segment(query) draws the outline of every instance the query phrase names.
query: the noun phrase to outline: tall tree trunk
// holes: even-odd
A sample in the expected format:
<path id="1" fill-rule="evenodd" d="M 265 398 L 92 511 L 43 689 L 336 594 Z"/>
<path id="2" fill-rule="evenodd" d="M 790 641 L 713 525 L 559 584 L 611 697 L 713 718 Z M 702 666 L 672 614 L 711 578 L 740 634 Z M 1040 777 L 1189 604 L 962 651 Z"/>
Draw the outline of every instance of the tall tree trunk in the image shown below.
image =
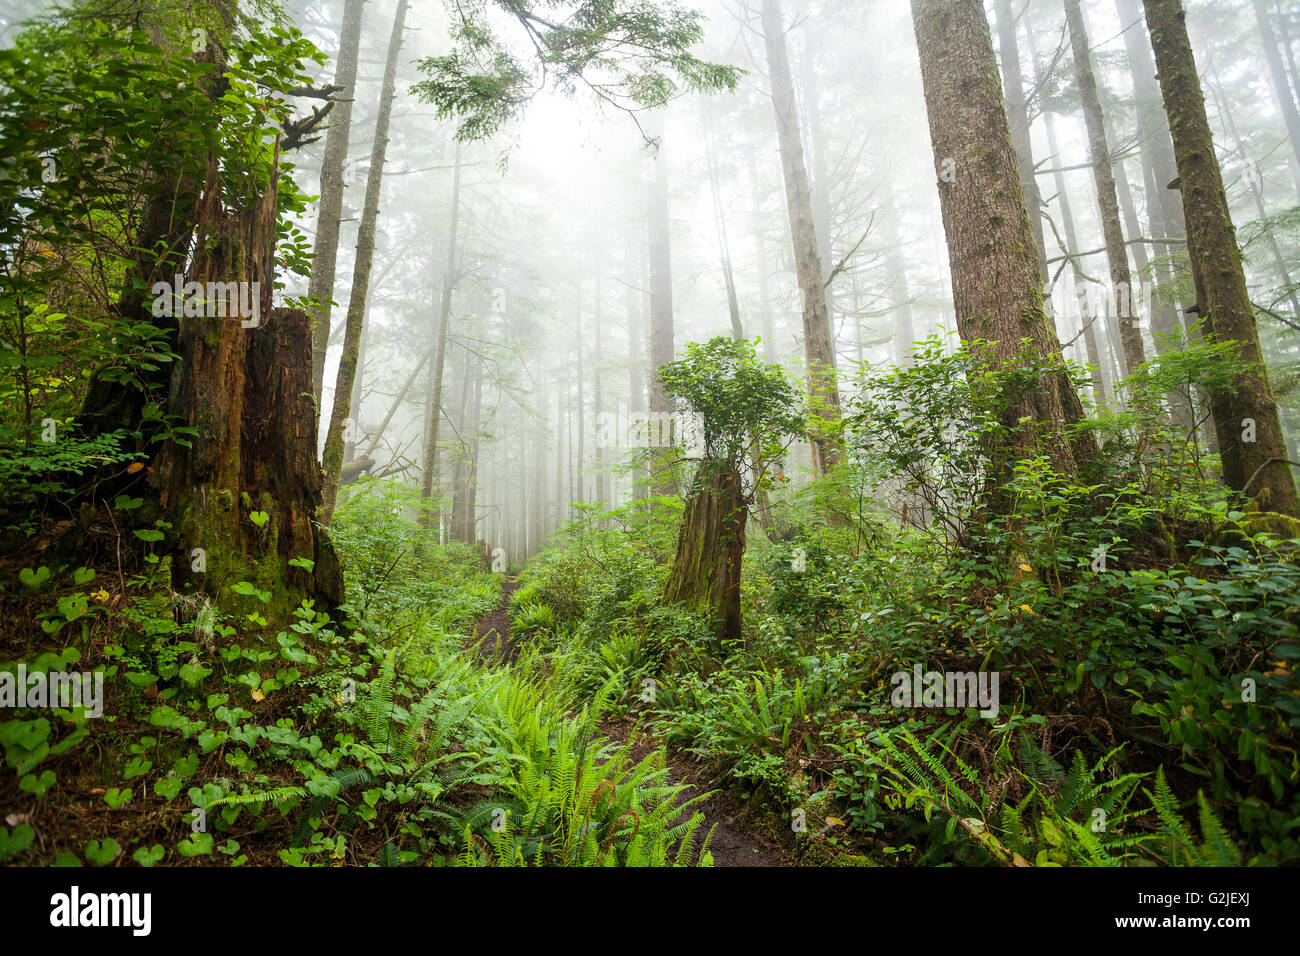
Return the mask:
<path id="1" fill-rule="evenodd" d="M 1296 178 L 1296 190 L 1300 194 L 1300 113 L 1288 81 L 1285 68 L 1264 0 L 1251 0 L 1256 21 L 1270 73 L 1274 94 L 1287 129 L 1289 140 L 1296 165 L 1291 166 Z"/>
<path id="2" fill-rule="evenodd" d="M 654 172 L 649 182 L 647 198 L 648 207 L 650 314 L 649 345 L 649 411 L 655 415 L 670 416 L 674 408 L 659 377 L 659 369 L 674 360 L 674 339 L 673 294 L 671 263 L 671 239 L 668 208 L 668 194 L 666 161 L 661 148 L 654 158 Z M 651 491 L 657 495 L 674 494 L 677 489 L 670 469 L 671 449 L 660 449 L 651 465 L 652 475 Z"/>
<path id="3" fill-rule="evenodd" d="M 364 0 L 345 0 L 334 83 L 341 88 L 327 129 L 320 175 L 320 202 L 313 251 L 314 255 L 308 295 L 322 304 L 314 317 L 312 351 L 312 393 L 318 406 L 322 399 L 326 356 L 330 334 L 332 303 L 344 186 L 343 168 L 346 161 L 356 83 Z"/>
<path id="4" fill-rule="evenodd" d="M 1235 341 L 1249 367 L 1235 389 L 1216 389 L 1211 400 L 1225 482 L 1233 490 L 1258 500 L 1261 507 L 1295 517 L 1300 516 L 1300 501 L 1288 463 L 1277 407 L 1263 360 L 1240 257 L 1180 0 L 1144 0 L 1146 16 L 1173 141 L 1185 211 L 1191 264 L 1203 297 L 1199 302 L 1205 330 L 1216 342 Z"/>
<path id="5" fill-rule="evenodd" d="M 1144 162 L 1151 170 L 1153 191 L 1147 207 L 1159 215 L 1163 230 L 1154 237 L 1174 240 L 1158 248 L 1168 257 L 1184 251 L 1182 241 L 1186 235 L 1182 194 L 1171 186 L 1178 174 L 1171 134 L 1150 45 L 1136 25 L 1144 21 L 1140 0 L 1115 0 L 1122 24 L 1135 27 L 1124 31 L 1126 51 L 1134 88 L 1134 99 Z M 1182 322 L 1190 340 L 1194 341 L 1199 335 L 1200 329 L 1192 314 L 1182 311 Z M 1172 285 L 1176 279 L 1170 264 L 1166 269 L 1167 281 Z"/>
<path id="6" fill-rule="evenodd" d="M 455 483 L 452 522 L 452 538 L 473 545 L 477 539 L 477 492 L 480 443 L 480 421 L 482 409 L 482 361 L 477 355 L 467 353 L 462 390 L 461 451 L 456 468 L 457 479 Z"/>
<path id="7" fill-rule="evenodd" d="M 358 241 L 342 351 L 337 375 L 332 412 L 322 460 L 325 478 L 321 521 L 325 524 L 329 523 L 335 506 L 343 457 L 343 432 L 345 423 L 351 414 L 352 390 L 357 371 L 359 345 L 363 329 L 375 241 L 375 235 L 392 104 L 395 96 L 396 69 L 408 0 L 399 0 L 390 41 L 382 84 Z"/>
<path id="8" fill-rule="evenodd" d="M 575 308 L 576 332 L 574 354 L 574 361 L 577 381 L 576 412 L 576 453 L 574 466 L 576 470 L 576 501 L 587 501 L 585 478 L 585 379 L 582 348 L 583 341 L 581 283 L 579 278 Z"/>
<path id="9" fill-rule="evenodd" d="M 1045 110 L 1043 116 L 1057 200 L 1061 211 L 1061 222 L 1065 247 L 1061 252 L 1068 257 L 1076 292 L 1081 291 L 1087 280 L 1077 256 L 1081 249 L 1078 242 L 1069 195 L 1062 169 L 1063 159 L 1059 144 L 1054 116 L 1050 110 Z M 1110 399 L 1110 379 L 1101 352 L 1095 316 L 1088 316 L 1081 311 L 1081 333 L 1084 337 L 1094 401 L 1098 409 L 1105 409 Z M 1035 85 L 1041 85 L 1042 79 L 1038 66 L 1038 56 L 1033 31 L 1026 22 L 1025 34 L 1031 61 L 1033 65 Z"/>
<path id="10" fill-rule="evenodd" d="M 1136 372 L 1145 361 L 1144 347 L 1134 312 L 1132 283 L 1125 241 L 1120 221 L 1118 197 L 1095 74 L 1093 70 L 1086 26 L 1078 0 L 1064 0 L 1074 60 L 1075 76 L 1088 132 L 1090 157 L 1100 210 L 1111 283 L 1111 300 L 1118 325 L 1125 375 Z"/>
<path id="11" fill-rule="evenodd" d="M 745 338 L 741 319 L 723 207 L 716 156 L 714 147 L 711 111 L 706 108 L 704 137 L 707 169 L 714 211 L 715 229 L 719 246 L 720 265 L 723 276 L 733 337 L 739 341 Z"/>
<path id="12" fill-rule="evenodd" d="M 454 147 L 453 176 L 450 219 L 447 242 L 447 253 L 440 291 L 438 321 L 430 378 L 423 456 L 421 498 L 426 504 L 419 520 L 428 531 L 439 530 L 440 505 L 433 499 L 439 490 L 439 434 L 442 415 L 442 399 L 447 347 L 451 317 L 451 302 L 457 279 L 457 253 L 461 174 L 460 145 L 458 141 Z"/>
<path id="13" fill-rule="evenodd" d="M 890 279 L 890 304 L 896 315 L 895 353 L 899 366 L 910 364 L 910 348 L 916 339 L 911 302 L 911 295 L 907 279 L 906 260 L 901 251 L 901 232 L 899 228 L 897 205 L 892 190 L 885 199 L 884 216 L 884 231 L 888 252 Z"/>
<path id="14" fill-rule="evenodd" d="M 1036 178 L 1026 100 L 1023 88 L 1015 21 L 1010 0 L 996 0 L 995 9 L 1001 69 L 1008 121 L 1021 184 L 1039 257 L 1040 271 L 1045 278 L 1048 274 L 1042 216 L 1042 201 Z"/>
<path id="15" fill-rule="evenodd" d="M 1171 340 L 1171 334 L 1180 328 L 1176 315 L 1172 315 L 1168 309 L 1159 307 L 1155 302 L 1154 289 L 1151 298 L 1151 325 L 1152 343 L 1157 355 L 1168 355 L 1178 350 Z M 1116 160 L 1114 167 L 1117 191 L 1126 226 L 1131 236 L 1141 236 L 1141 228 L 1129 179 L 1123 160 Z M 1179 390 L 1165 395 L 1176 421 L 1188 433 L 1192 433 L 1194 422 L 1194 410 L 1189 396 Z M 1152 275 L 1150 260 L 1144 243 L 1138 242 L 1133 247 L 1135 260 L 1139 274 Z"/>
<path id="16" fill-rule="evenodd" d="M 840 403 L 825 285 L 815 227 L 810 188 L 785 37 L 781 0 L 762 0 L 762 24 L 785 187 L 796 272 L 803 301 L 803 327 L 812 428 L 813 472 L 819 475 L 831 470 L 842 457 L 842 442 L 837 433 L 840 419 Z"/>
<path id="17" fill-rule="evenodd" d="M 811 199 L 814 230 L 820 255 L 822 277 L 829 277 L 835 265 L 832 248 L 833 244 L 831 229 L 832 209 L 825 131 L 820 110 L 820 96 L 816 60 L 815 30 L 803 30 L 803 53 L 800 72 L 807 137 L 806 142 L 810 152 Z M 828 329 L 836 329 L 835 299 L 827 287 L 826 296 Z"/>
<path id="18" fill-rule="evenodd" d="M 535 438 L 533 460 L 533 484 L 531 498 L 531 517 L 530 546 L 533 553 L 539 552 L 546 538 L 546 506 L 547 500 L 545 484 L 546 476 L 546 437 L 544 424 L 538 423 L 535 428 Z"/>
<path id="19" fill-rule="evenodd" d="M 958 327 L 963 341 L 991 340 L 996 364 L 1011 366 L 1020 361 L 1021 341 L 1027 339 L 1038 360 L 1059 367 L 1045 375 L 1040 388 L 1012 397 L 1000 415 L 1009 433 L 1005 446 L 991 449 L 990 479 L 996 485 L 1009 479 L 1016 458 L 1045 452 L 1059 474 L 1074 476 L 1096 455 L 1095 443 L 1083 434 L 1070 435 L 1070 427 L 1083 419 L 1083 408 L 1062 362 L 1060 344 L 1043 308 L 1043 286 L 1006 117 L 988 23 L 980 0 L 911 0 L 948 249 Z"/>
<path id="20" fill-rule="evenodd" d="M 363 459 L 371 458 L 376 450 L 381 439 L 397 410 L 404 401 L 420 372 L 429 361 L 430 353 L 425 352 L 410 373 L 390 405 L 388 410 L 360 456 Z"/>
<path id="21" fill-rule="evenodd" d="M 763 236 L 763 217 L 758 185 L 757 165 L 753 149 L 748 154 L 748 177 L 751 200 L 751 234 L 755 249 L 755 258 L 758 277 L 759 310 L 760 324 L 764 341 L 764 355 L 767 362 L 776 362 L 776 358 L 766 246 Z"/>
<path id="22" fill-rule="evenodd" d="M 356 453 L 357 440 L 360 427 L 360 415 L 363 398 L 366 350 L 366 337 L 363 330 L 358 345 L 356 371 L 349 405 L 351 414 L 345 425 L 343 459 L 345 463 L 353 461 Z"/>
<path id="23" fill-rule="evenodd" d="M 601 373 L 603 356 L 602 351 L 602 329 L 603 323 L 600 276 L 597 275 L 595 291 L 593 340 L 594 345 L 593 368 L 593 420 L 599 422 L 604 409 L 603 383 Z M 608 475 L 605 463 L 604 449 L 597 442 L 595 452 L 597 474 L 596 489 L 596 497 L 607 508 L 612 505 L 609 496 Z"/>
<path id="24" fill-rule="evenodd" d="M 637 414 L 646 412 L 646 368 L 645 341 L 646 333 L 643 310 L 647 296 L 643 275 L 646 265 L 646 256 L 641 254 L 636 241 L 629 235 L 625 243 L 624 268 L 624 308 L 627 323 L 629 387 L 628 413 Z M 632 498 L 643 499 L 649 491 L 644 469 L 638 464 L 632 471 Z"/>
<path id="25" fill-rule="evenodd" d="M 1247 168 L 1246 178 L 1261 222 L 1268 217 L 1259 176 L 1250 172 L 1254 167 L 1245 149 L 1243 141 L 1231 113 L 1212 59 L 1210 65 L 1211 89 L 1219 105 L 1219 111 L 1227 133 L 1231 136 L 1234 150 Z M 1288 299 L 1294 316 L 1300 320 L 1300 303 L 1293 288 L 1291 275 L 1273 229 L 1268 227 L 1264 232 L 1269 245 L 1278 279 L 1284 289 L 1288 290 Z"/>

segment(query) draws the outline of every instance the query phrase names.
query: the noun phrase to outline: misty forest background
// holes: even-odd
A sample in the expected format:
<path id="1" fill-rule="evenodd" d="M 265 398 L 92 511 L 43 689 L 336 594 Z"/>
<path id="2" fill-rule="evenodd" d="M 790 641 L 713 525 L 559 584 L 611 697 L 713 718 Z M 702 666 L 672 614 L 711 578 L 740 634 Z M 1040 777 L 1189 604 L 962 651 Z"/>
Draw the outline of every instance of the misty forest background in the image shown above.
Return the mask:
<path id="1" fill-rule="evenodd" d="M 103 712 L 1 696 L 0 862 L 33 865 L 1273 865 L 1300 860 L 1300 613 L 1300 450 L 1300 6 L 1289 0 L 482 0 L 413 4 L 404 0 L 3 0 L 0 24 L 0 661 L 9 675 L 103 674 Z M 156 305 L 176 279 L 253 289 L 257 319 Z M 998 676 L 996 706 L 911 692 L 912 672 Z"/>

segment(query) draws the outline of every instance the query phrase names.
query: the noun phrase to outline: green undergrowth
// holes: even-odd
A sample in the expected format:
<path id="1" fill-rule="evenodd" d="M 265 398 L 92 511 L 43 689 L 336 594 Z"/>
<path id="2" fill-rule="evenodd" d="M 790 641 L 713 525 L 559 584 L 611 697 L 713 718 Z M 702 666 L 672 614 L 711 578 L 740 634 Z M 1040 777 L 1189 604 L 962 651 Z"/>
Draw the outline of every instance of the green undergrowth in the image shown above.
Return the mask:
<path id="1" fill-rule="evenodd" d="M 1044 454 L 1006 464 L 1000 512 L 977 509 L 990 467 L 982 443 L 1005 426 L 981 411 L 1034 370 L 979 375 L 967 350 L 950 355 L 919 345 L 915 366 L 865 378 L 851 407 L 850 460 L 840 472 L 780 500 L 766 533 L 752 523 L 743 572 L 744 637 L 720 643 L 705 620 L 659 600 L 675 543 L 653 507 L 588 513 L 525 569 L 510 606 L 518 635 L 548 654 L 562 655 L 587 691 L 613 684 L 616 709 L 642 717 L 658 740 L 704 762 L 720 781 L 763 810 L 797 860 L 850 865 L 1276 865 L 1300 860 L 1300 680 L 1300 563 L 1286 529 L 1227 497 L 1206 462 L 1157 403 L 1087 423 L 1105 452 L 1087 475 L 1058 476 Z M 997 707 L 949 706 L 942 696 L 909 700 L 914 667 L 923 673 L 999 675 Z M 1163 395 L 1198 361 L 1222 375 L 1224 355 L 1188 349 L 1178 370 L 1149 369 L 1147 389 Z"/>
<path id="2" fill-rule="evenodd" d="M 94 569 L 31 568 L 21 577 L 29 604 L 49 610 L 48 652 L 3 665 L 9 672 L 81 669 L 103 674 L 102 716 L 88 716 L 85 708 L 7 710 L 0 732 L 6 768 L 0 794 L 13 811 L 0 833 L 0 861 L 19 864 L 152 865 L 709 865 L 709 832 L 668 775 L 662 750 L 637 758 L 596 729 L 619 687 L 532 650 L 508 665 L 486 662 L 467 649 L 476 622 L 500 602 L 501 582 L 469 547 L 422 545 L 409 495 L 395 485 L 376 484 L 354 491 L 331 528 L 344 565 L 350 601 L 339 624 L 305 606 L 283 630 L 263 625 L 256 613 L 237 620 L 207 599 L 174 596 L 145 570 L 125 588 Z"/>

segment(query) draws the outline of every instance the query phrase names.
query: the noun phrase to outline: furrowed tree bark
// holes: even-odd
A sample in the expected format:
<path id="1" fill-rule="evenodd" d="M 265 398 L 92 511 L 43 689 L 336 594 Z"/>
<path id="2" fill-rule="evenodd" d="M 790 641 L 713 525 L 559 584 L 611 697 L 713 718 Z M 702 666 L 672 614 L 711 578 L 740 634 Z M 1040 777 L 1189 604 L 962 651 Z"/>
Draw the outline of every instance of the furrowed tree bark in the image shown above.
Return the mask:
<path id="1" fill-rule="evenodd" d="M 1087 435 L 1067 433 L 1083 416 L 1083 407 L 1063 365 L 1059 341 L 1043 309 L 1043 285 L 1011 140 L 988 23 L 980 0 L 912 0 L 912 9 L 948 249 L 958 329 L 964 342 L 983 338 L 994 343 L 994 362 L 1007 367 L 1020 361 L 1021 341 L 1027 339 L 1035 357 L 1057 369 L 1045 375 L 1038 388 L 1011 399 L 1001 416 L 1010 436 L 1005 447 L 991 449 L 990 477 L 995 486 L 1010 478 L 1015 459 L 1045 453 L 1059 474 L 1074 476 L 1096 455 L 1095 443 Z"/>
<path id="2" fill-rule="evenodd" d="M 1180 0 L 1144 0 L 1148 26 L 1173 141 L 1185 211 L 1191 264 L 1203 297 L 1200 301 L 1203 330 L 1217 342 L 1235 341 L 1249 367 L 1235 389 L 1213 391 L 1211 401 L 1225 483 L 1234 491 L 1257 500 L 1262 508 L 1300 518 L 1300 503 L 1290 469 L 1277 407 L 1263 359 L 1242 265 L 1208 121 L 1197 70 Z"/>
<path id="3" fill-rule="evenodd" d="M 813 473 L 820 476 L 831 470 L 842 458 L 842 442 L 837 433 L 841 416 L 840 402 L 825 285 L 818 245 L 810 187 L 785 36 L 781 0 L 762 0 L 762 25 L 783 173 L 796 272 L 802 297 L 802 314 L 810 409 Z"/>
<path id="4" fill-rule="evenodd" d="M 332 412 L 323 455 L 325 480 L 321 522 L 328 525 L 335 507 L 344 450 L 344 427 L 351 414 L 352 391 L 357 373 L 358 355 L 364 322 L 375 243 L 375 236 L 392 105 L 395 95 L 396 70 L 408 0 L 399 0 L 392 31 L 381 89 L 361 223 L 359 232 L 343 347 L 336 380 Z"/>
<path id="5" fill-rule="evenodd" d="M 1111 301 L 1118 325 L 1125 375 L 1135 373 L 1146 360 L 1140 330 L 1136 322 L 1133 298 L 1132 280 L 1120 218 L 1118 196 L 1096 79 L 1092 64 L 1087 31 L 1079 0 L 1065 0 L 1066 16 L 1074 60 L 1076 82 L 1088 132 L 1090 157 L 1098 199 L 1111 283 Z"/>
<path id="6" fill-rule="evenodd" d="M 351 116 L 355 92 L 361 30 L 365 0 L 345 0 L 334 83 L 342 88 L 336 101 L 326 135 L 320 175 L 320 203 L 313 251 L 314 255 L 308 295 L 322 304 L 314 317 L 312 349 L 312 393 L 318 406 L 322 400 L 326 355 L 328 348 L 344 185 L 343 173 L 351 127 Z"/>

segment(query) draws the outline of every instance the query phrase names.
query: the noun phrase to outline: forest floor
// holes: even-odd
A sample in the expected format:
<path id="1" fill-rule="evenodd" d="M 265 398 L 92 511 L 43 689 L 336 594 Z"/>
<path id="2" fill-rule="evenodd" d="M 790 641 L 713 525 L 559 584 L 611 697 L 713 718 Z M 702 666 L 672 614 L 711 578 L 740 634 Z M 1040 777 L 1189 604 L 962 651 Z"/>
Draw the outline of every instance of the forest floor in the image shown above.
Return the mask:
<path id="1" fill-rule="evenodd" d="M 713 832 L 709 847 L 716 867 L 777 867 L 793 865 L 786 851 L 761 838 L 759 834 L 740 824 L 751 809 L 684 757 L 668 749 L 666 753 L 671 785 L 685 785 L 677 801 L 684 804 L 704 792 L 710 796 L 692 805 L 691 811 L 702 813 L 705 818 L 701 833 Z M 518 586 L 516 581 L 508 580 L 503 584 L 501 600 L 497 607 L 479 621 L 466 648 L 474 648 L 482 660 L 514 661 L 519 650 L 511 640 L 508 606 L 511 596 Z M 640 721 L 627 717 L 608 717 L 600 723 L 600 731 L 617 744 L 631 744 L 630 756 L 633 762 L 639 762 L 661 745 Z"/>

